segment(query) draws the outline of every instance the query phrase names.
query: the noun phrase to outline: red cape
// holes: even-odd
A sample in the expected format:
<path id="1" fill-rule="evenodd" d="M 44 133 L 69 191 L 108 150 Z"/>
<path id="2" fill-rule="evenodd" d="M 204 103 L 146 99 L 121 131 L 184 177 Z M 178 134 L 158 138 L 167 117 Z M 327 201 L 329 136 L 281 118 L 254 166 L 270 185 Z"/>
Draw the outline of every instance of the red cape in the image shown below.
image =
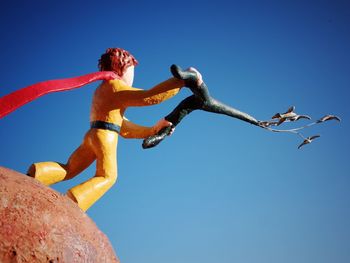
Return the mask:
<path id="1" fill-rule="evenodd" d="M 0 98 L 0 118 L 2 118 L 23 105 L 44 95 L 49 93 L 68 90 L 74 89 L 86 85 L 95 81 L 102 80 L 111 80 L 119 78 L 117 74 L 111 71 L 103 71 L 87 74 L 82 76 L 64 79 L 52 80 L 47 81 L 34 84 L 16 91 L 5 96 Z"/>

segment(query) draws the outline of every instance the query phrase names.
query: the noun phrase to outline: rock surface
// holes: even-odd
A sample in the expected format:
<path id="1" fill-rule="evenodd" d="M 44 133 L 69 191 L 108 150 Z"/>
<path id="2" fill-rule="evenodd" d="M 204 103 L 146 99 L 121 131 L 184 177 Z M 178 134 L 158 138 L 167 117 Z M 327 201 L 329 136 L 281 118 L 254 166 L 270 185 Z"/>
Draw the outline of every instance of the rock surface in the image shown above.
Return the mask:
<path id="1" fill-rule="evenodd" d="M 47 262 L 51 263 L 62 262 L 96 262 L 100 263 L 119 262 L 107 237 L 99 230 L 95 224 L 74 202 L 57 192 L 45 186 L 31 178 L 17 172 L 1 167 L 0 168 L 0 263 L 15 262 Z"/>

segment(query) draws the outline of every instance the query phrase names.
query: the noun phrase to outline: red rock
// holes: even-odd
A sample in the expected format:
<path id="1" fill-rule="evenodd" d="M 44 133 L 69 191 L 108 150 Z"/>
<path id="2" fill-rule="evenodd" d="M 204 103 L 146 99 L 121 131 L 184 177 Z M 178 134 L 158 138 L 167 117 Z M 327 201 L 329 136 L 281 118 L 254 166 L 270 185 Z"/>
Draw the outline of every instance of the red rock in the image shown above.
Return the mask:
<path id="1" fill-rule="evenodd" d="M 29 177 L 14 171 L 0 167 L 0 263 L 15 262 L 48 262 L 52 263 L 61 262 L 96 262 L 100 263 L 119 262 L 107 237 L 100 231 L 92 220 L 72 201 L 61 194 L 45 186 Z"/>

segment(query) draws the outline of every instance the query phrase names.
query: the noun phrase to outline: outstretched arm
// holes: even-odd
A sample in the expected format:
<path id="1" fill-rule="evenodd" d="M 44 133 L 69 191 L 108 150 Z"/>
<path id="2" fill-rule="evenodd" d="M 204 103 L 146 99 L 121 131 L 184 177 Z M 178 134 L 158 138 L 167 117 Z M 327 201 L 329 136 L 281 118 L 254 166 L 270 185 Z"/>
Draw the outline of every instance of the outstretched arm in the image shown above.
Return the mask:
<path id="1" fill-rule="evenodd" d="M 184 85 L 183 81 L 175 78 L 171 78 L 163 82 L 148 90 L 144 90 L 131 87 L 127 87 L 123 90 L 118 93 L 119 100 L 121 100 L 125 107 L 134 106 L 147 106 L 151 105 L 158 104 L 176 95 L 179 91 Z"/>
<path id="2" fill-rule="evenodd" d="M 133 138 L 138 139 L 136 138 L 142 139 L 154 135 L 159 132 L 162 128 L 167 127 L 172 125 L 172 123 L 163 119 L 157 122 L 154 126 L 150 127 L 141 126 L 130 121 L 125 118 L 124 118 L 121 126 L 120 135 L 125 138 Z"/>

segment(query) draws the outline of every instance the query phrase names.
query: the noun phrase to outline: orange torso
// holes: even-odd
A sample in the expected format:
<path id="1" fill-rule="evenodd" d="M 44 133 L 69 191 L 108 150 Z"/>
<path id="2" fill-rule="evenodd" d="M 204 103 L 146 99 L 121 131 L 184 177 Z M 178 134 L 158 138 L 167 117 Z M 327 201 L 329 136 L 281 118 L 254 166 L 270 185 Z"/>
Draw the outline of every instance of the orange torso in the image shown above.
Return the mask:
<path id="1" fill-rule="evenodd" d="M 125 111 L 125 107 L 123 103 L 122 104 L 123 100 L 119 94 L 122 90 L 128 90 L 129 88 L 124 82 L 118 79 L 107 81 L 102 82 L 95 92 L 93 98 L 90 116 L 90 121 L 103 121 L 112 123 L 116 124 L 120 126 L 123 120 L 123 116 Z"/>

